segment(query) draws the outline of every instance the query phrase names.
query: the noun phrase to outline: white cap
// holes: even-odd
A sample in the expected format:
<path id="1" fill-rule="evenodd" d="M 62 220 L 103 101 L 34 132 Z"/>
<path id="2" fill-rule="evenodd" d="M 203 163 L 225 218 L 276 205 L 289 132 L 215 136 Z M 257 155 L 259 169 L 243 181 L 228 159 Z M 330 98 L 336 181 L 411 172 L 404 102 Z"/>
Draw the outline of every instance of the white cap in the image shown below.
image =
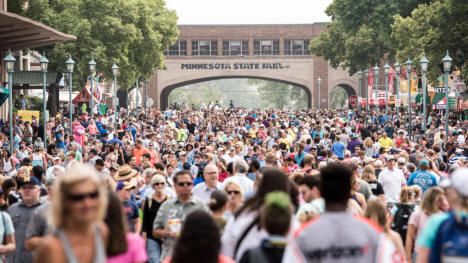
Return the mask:
<path id="1" fill-rule="evenodd" d="M 460 168 L 456 170 L 451 174 L 451 184 L 454 189 L 460 194 L 466 197 L 468 197 L 468 168 Z"/>
<path id="2" fill-rule="evenodd" d="M 383 167 L 383 164 L 381 160 L 377 160 L 374 162 L 374 166 L 377 167 Z"/>

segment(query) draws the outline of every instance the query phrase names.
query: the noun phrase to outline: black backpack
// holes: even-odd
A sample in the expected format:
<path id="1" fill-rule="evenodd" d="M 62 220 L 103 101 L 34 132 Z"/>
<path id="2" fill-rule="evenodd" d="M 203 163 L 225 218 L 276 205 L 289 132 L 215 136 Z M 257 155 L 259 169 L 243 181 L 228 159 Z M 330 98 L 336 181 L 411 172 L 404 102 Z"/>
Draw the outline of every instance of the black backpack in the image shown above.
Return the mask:
<path id="1" fill-rule="evenodd" d="M 408 222 L 410 217 L 414 210 L 415 205 L 409 204 L 394 204 L 396 205 L 398 209 L 394 217 L 391 227 L 393 230 L 400 234 L 400 235 L 402 239 L 404 245 L 405 243 L 407 230 L 408 228 Z"/>

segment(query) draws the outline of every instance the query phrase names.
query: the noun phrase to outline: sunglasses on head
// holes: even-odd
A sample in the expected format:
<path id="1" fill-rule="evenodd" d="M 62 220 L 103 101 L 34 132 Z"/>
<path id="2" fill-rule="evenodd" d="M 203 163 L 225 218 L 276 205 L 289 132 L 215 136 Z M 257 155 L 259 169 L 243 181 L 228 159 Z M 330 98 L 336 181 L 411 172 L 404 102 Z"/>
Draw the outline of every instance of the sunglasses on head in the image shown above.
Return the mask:
<path id="1" fill-rule="evenodd" d="M 73 194 L 68 195 L 68 199 L 74 202 L 80 202 L 87 198 L 94 199 L 98 198 L 99 196 L 99 191 L 94 191 L 96 192 L 92 192 L 83 194 L 77 194 L 73 195 Z"/>
<path id="2" fill-rule="evenodd" d="M 232 191 L 227 191 L 228 195 L 234 194 L 235 195 L 241 194 L 240 193 L 240 191 L 234 190 Z"/>
<path id="3" fill-rule="evenodd" d="M 178 186 L 183 187 L 188 186 L 192 186 L 193 184 L 193 182 L 181 182 L 177 183 Z"/>

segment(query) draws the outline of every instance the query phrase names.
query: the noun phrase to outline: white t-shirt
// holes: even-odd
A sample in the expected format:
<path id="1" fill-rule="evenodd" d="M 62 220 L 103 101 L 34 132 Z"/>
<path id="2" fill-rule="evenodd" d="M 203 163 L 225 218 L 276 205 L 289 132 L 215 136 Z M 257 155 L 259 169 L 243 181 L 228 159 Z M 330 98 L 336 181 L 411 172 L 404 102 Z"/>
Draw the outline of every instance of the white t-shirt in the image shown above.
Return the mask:
<path id="1" fill-rule="evenodd" d="M 395 167 L 392 171 L 387 168 L 381 171 L 378 178 L 378 182 L 381 183 L 384 191 L 387 202 L 398 202 L 400 193 L 402 186 L 406 184 L 406 180 L 402 171 Z"/>

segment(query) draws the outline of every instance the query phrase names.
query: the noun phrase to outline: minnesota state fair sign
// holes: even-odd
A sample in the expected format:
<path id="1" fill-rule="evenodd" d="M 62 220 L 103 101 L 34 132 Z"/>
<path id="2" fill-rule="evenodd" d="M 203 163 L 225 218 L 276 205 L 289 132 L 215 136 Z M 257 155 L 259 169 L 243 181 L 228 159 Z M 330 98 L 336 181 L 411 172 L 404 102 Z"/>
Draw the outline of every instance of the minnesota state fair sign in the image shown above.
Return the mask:
<path id="1" fill-rule="evenodd" d="M 278 70 L 285 69 L 289 68 L 289 65 L 284 65 L 281 63 L 181 63 L 181 70 Z"/>

